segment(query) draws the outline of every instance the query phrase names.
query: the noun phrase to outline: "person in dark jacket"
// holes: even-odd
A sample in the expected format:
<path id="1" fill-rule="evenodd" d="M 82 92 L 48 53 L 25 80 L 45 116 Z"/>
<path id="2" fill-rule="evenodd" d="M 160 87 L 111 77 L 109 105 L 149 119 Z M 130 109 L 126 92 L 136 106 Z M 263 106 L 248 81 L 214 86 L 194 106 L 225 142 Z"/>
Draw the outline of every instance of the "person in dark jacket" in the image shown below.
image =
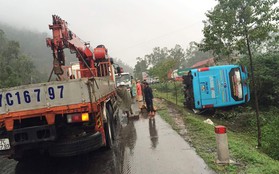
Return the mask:
<path id="1" fill-rule="evenodd" d="M 146 81 L 144 84 L 145 88 L 144 86 L 144 93 L 145 99 L 147 110 L 150 116 L 154 116 L 155 115 L 153 105 L 153 94 L 152 89 Z"/>
<path id="2" fill-rule="evenodd" d="M 141 84 L 141 87 L 143 95 L 143 101 L 145 101 L 145 99 L 144 90 L 146 81 L 145 78 Z"/>

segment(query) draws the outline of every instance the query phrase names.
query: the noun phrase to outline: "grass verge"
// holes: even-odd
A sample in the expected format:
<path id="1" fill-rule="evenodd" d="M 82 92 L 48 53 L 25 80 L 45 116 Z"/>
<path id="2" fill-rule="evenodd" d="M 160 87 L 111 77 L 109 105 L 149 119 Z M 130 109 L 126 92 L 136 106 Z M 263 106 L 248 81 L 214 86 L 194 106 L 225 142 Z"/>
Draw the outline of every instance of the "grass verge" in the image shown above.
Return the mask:
<path id="1" fill-rule="evenodd" d="M 169 115 L 168 111 L 166 107 L 163 108 L 162 107 L 159 111 L 158 109 L 158 112 L 163 119 L 168 123 L 171 125 L 174 130 L 178 130 L 178 128 L 175 123 L 175 122 Z"/>
<path id="2" fill-rule="evenodd" d="M 172 98 L 166 98 L 162 95 L 156 91 L 155 96 L 157 97 L 166 99 L 168 103 L 168 107 L 170 105 L 179 111 L 183 117 L 183 119 L 187 128 L 188 135 L 191 139 L 191 144 L 195 147 L 196 151 L 204 160 L 208 165 L 208 166 L 214 170 L 218 173 L 239 173 L 260 174 L 264 174 L 279 173 L 279 161 L 274 160 L 266 155 L 256 148 L 257 143 L 255 138 L 251 137 L 246 134 L 233 132 L 228 130 L 227 134 L 229 143 L 229 147 L 230 159 L 236 162 L 236 164 L 223 165 L 219 165 L 215 162 L 217 157 L 216 146 L 216 142 L 215 138 L 214 127 L 208 124 L 203 123 L 204 117 L 190 113 L 180 105 L 176 105 Z M 175 124 L 171 117 L 168 113 L 166 107 L 162 107 L 166 109 L 158 111 L 167 122 L 176 130 Z"/>

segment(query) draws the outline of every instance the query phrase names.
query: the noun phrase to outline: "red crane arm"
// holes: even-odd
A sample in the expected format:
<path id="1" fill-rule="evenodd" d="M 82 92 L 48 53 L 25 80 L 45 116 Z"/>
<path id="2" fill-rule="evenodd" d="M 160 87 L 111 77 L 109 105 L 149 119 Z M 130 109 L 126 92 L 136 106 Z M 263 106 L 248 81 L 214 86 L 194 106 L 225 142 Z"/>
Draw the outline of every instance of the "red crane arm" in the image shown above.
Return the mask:
<path id="1" fill-rule="evenodd" d="M 53 70 L 56 75 L 60 78 L 63 74 L 63 70 L 61 66 L 65 65 L 65 55 L 63 50 L 66 48 L 69 49 L 71 53 L 75 53 L 79 61 L 80 67 L 81 72 L 82 70 L 81 77 L 100 76 L 105 76 L 109 74 L 108 68 L 110 65 L 110 61 L 109 57 L 107 53 L 107 49 L 102 45 L 97 46 L 94 50 L 94 55 L 89 45 L 89 44 L 83 41 L 72 32 L 68 27 L 67 22 L 56 15 L 52 15 L 53 24 L 48 26 L 51 31 L 52 29 L 53 38 L 47 38 L 46 41 L 48 47 L 51 47 L 53 54 Z"/>
<path id="2" fill-rule="evenodd" d="M 63 71 L 61 67 L 63 65 L 65 65 L 65 55 L 63 49 L 67 48 L 70 49 L 71 53 L 76 53 L 76 55 L 80 62 L 84 60 L 86 60 L 88 64 L 94 63 L 93 62 L 93 54 L 89 47 L 89 44 L 88 44 L 84 42 L 73 33 L 68 27 L 68 25 L 66 21 L 55 15 L 52 16 L 53 20 L 53 24 L 49 25 L 49 29 L 51 29 L 52 30 L 53 38 L 46 38 L 47 46 L 51 47 L 51 48 L 53 52 L 53 61 L 54 73 L 57 75 L 62 75 Z"/>

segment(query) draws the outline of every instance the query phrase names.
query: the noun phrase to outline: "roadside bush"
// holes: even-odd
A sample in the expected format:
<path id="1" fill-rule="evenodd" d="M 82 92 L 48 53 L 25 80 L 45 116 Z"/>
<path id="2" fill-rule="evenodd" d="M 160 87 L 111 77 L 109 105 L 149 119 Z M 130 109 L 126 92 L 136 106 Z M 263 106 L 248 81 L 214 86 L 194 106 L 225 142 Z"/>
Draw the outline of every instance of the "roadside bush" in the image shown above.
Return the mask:
<path id="1" fill-rule="evenodd" d="M 264 116 L 266 122 L 262 128 L 262 150 L 266 153 L 271 157 L 277 160 L 279 160 L 279 135 L 279 126 L 278 128 L 279 122 L 279 112 L 270 112 Z"/>
<path id="2" fill-rule="evenodd" d="M 256 80 L 255 80 L 257 87 L 258 97 L 259 101 L 259 105 L 262 109 L 260 110 L 267 109 L 271 106 L 279 107 L 279 79 L 278 81 L 279 74 L 279 57 L 278 59 L 279 54 L 277 53 L 268 53 L 266 54 L 256 55 L 254 58 L 254 71 Z M 248 69 L 248 72 L 251 72 L 248 58 L 244 57 L 246 58 L 241 59 L 240 65 L 241 64 L 246 65 Z M 251 100 L 250 104 L 254 106 L 254 90 L 252 85 L 250 83 L 251 95 Z"/>
<path id="3" fill-rule="evenodd" d="M 250 133 L 254 134 L 256 130 L 256 119 L 255 112 L 253 112 L 251 107 L 245 105 L 243 106 L 232 107 L 224 108 L 218 108 L 213 116 L 215 118 L 225 123 L 222 123 L 229 127 L 229 129 L 233 131 Z"/>
<path id="4" fill-rule="evenodd" d="M 152 89 L 155 89 L 160 92 L 168 92 L 170 89 L 170 84 L 169 86 L 168 82 L 164 82 L 166 83 L 161 83 L 153 84 L 151 85 Z"/>
<path id="5" fill-rule="evenodd" d="M 182 82 L 178 82 L 170 81 L 169 82 L 154 84 L 152 84 L 152 89 L 165 94 L 167 99 L 170 99 L 177 102 L 177 104 L 182 105 L 183 105 L 184 98 L 183 87 L 182 89 L 183 85 Z"/>

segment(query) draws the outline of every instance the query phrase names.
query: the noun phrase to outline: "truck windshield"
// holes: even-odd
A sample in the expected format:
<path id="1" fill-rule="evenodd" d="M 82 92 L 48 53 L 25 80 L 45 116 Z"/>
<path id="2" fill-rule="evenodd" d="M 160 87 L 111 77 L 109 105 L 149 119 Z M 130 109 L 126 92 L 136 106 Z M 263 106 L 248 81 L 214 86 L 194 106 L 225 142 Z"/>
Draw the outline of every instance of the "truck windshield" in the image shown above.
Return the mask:
<path id="1" fill-rule="evenodd" d="M 131 81 L 131 78 L 129 74 L 124 74 L 120 76 L 118 76 L 116 77 L 117 83 L 123 82 L 127 82 Z"/>
<path id="2" fill-rule="evenodd" d="M 237 101 L 243 100 L 243 95 L 242 82 L 241 78 L 240 69 L 238 68 L 233 68 L 229 73 L 229 75 L 231 91 L 232 98 Z"/>

